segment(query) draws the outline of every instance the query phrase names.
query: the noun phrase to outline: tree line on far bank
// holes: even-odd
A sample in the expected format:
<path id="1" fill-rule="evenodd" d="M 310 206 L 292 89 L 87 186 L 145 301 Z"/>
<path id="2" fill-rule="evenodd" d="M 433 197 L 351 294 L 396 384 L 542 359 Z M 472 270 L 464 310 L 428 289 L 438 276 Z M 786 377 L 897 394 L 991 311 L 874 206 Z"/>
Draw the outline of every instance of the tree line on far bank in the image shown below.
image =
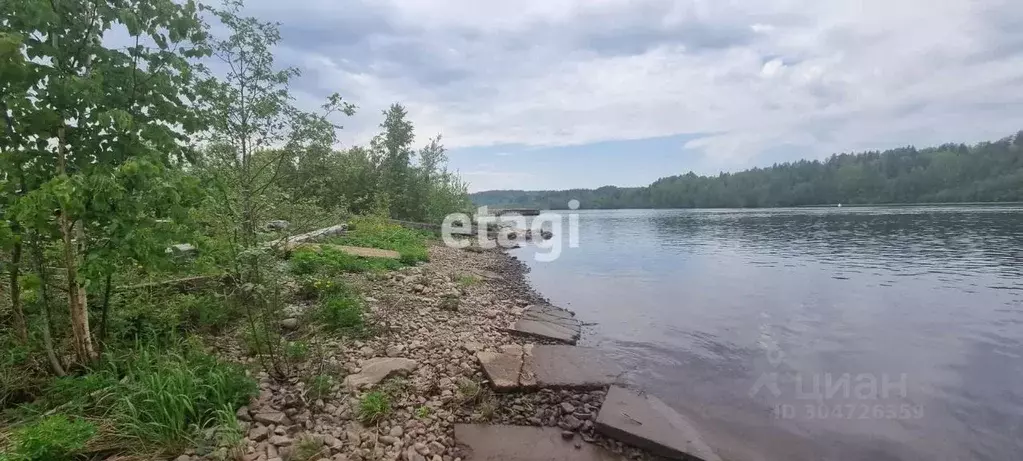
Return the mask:
<path id="1" fill-rule="evenodd" d="M 1008 202 L 1023 201 L 1023 131 L 993 142 L 983 142 L 976 145 L 949 144 L 923 149 L 911 147 L 851 154 L 836 154 L 825 160 L 803 160 L 733 173 L 722 173 L 716 176 L 703 176 L 692 173 L 661 178 L 648 186 L 629 188 L 607 186 L 596 189 L 578 189 L 558 191 L 533 191 L 499 190 L 474 193 L 471 197 L 477 205 L 565 209 L 570 199 L 580 200 L 581 208 L 596 209 L 642 208 L 704 208 L 775 207 L 818 205 L 981 202 Z"/>

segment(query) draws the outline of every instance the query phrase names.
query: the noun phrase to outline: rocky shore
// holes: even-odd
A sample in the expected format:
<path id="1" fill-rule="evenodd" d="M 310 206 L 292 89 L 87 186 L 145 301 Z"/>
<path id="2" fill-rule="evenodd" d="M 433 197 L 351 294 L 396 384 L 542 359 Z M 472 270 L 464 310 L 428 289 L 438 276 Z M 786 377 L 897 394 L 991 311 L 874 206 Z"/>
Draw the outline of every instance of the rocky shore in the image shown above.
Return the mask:
<path id="1" fill-rule="evenodd" d="M 464 455 L 454 441 L 455 423 L 486 423 L 559 427 L 565 440 L 593 442 L 633 459 L 648 459 L 645 453 L 594 433 L 594 421 L 606 391 L 542 390 L 530 393 L 495 394 L 474 355 L 480 351 L 496 351 L 501 346 L 538 342 L 510 335 L 505 329 L 523 314 L 527 306 L 545 301 L 525 282 L 526 265 L 499 250 L 466 251 L 433 244 L 429 262 L 388 273 L 348 274 L 348 281 L 364 295 L 373 335 L 359 340 L 331 337 L 296 328 L 296 336 L 306 335 L 316 346 L 318 357 L 306 365 L 305 376 L 312 375 L 314 368 L 333 377 L 327 389 L 314 389 L 302 375 L 282 384 L 259 372 L 260 395 L 236 413 L 246 437 L 233 448 L 223 447 L 183 454 L 175 461 L 195 461 L 201 459 L 241 459 L 249 461 L 376 461 L 461 461 Z M 370 390 L 384 390 L 390 399 L 389 410 L 373 425 L 359 423 L 359 403 Z M 240 345 L 227 344 L 221 353 L 253 365 L 255 358 L 247 357 Z"/>

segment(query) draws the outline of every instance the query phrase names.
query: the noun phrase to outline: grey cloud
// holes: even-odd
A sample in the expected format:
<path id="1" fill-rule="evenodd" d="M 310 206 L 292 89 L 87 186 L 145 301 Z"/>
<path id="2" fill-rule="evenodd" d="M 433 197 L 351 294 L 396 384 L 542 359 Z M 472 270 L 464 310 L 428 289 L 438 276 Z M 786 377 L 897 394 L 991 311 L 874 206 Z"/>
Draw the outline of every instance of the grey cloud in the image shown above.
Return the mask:
<path id="1" fill-rule="evenodd" d="M 971 0 L 948 0 L 938 5 L 926 0 L 856 0 L 829 2 L 806 0 L 747 0 L 743 2 L 699 2 L 523 0 L 513 8 L 487 2 L 367 0 L 339 3 L 323 0 L 290 4 L 259 0 L 255 13 L 283 23 L 283 61 L 304 68 L 300 86 L 311 101 L 337 90 L 363 107 L 359 115 L 345 125 L 371 133 L 379 121 L 379 110 L 397 99 L 407 104 L 415 122 L 427 133 L 442 132 L 451 146 L 478 146 L 508 143 L 549 146 L 694 133 L 716 133 L 692 144 L 724 166 L 748 163 L 750 158 L 784 144 L 824 153 L 882 142 L 915 143 L 982 139 L 992 133 L 1011 132 L 1023 125 L 1018 105 L 1023 95 L 1023 5 L 1013 0 L 994 0 L 981 7 Z"/>
<path id="2" fill-rule="evenodd" d="M 682 46 L 686 49 L 695 52 L 747 45 L 752 41 L 755 35 L 749 27 L 729 26 L 724 27 L 701 23 L 691 23 L 668 28 L 646 29 L 638 27 L 632 28 L 615 28 L 591 31 L 580 38 L 580 44 L 601 54 L 614 55 L 630 55 L 641 54 L 651 49 L 661 46 Z"/>

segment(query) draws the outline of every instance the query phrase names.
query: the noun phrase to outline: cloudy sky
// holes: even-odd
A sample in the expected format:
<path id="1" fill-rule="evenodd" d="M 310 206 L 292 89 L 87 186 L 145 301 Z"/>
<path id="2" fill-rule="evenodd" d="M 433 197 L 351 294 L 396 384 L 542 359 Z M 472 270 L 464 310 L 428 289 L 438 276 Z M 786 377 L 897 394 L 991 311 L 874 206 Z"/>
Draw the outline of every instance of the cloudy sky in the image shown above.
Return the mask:
<path id="1" fill-rule="evenodd" d="M 994 140 L 1023 128 L 1023 4 L 1016 0 L 712 0 L 672 1 L 622 0 L 292 0 L 248 0 L 247 13 L 283 23 L 279 61 L 304 71 L 296 87 L 299 102 L 313 107 L 335 90 L 360 107 L 358 115 L 343 121 L 345 144 L 365 143 L 377 129 L 381 110 L 396 100 L 407 106 L 421 139 L 442 133 L 453 166 L 470 182 L 472 191 L 501 188 L 540 189 L 646 184 L 662 176 L 688 172 L 717 173 L 801 158 L 821 158 L 835 152 L 959 141 Z"/>

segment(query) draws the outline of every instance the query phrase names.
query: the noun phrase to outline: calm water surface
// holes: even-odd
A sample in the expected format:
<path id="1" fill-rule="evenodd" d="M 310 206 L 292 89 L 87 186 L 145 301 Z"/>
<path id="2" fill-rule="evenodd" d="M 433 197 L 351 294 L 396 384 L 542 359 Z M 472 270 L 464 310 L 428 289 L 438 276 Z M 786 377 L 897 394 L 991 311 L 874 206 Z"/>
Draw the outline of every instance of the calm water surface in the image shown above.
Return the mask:
<path id="1" fill-rule="evenodd" d="M 580 248 L 566 248 L 555 262 L 534 262 L 531 247 L 512 252 L 531 265 L 531 283 L 554 303 L 572 308 L 590 326 L 583 343 L 609 351 L 629 368 L 633 384 L 656 394 L 696 422 L 708 440 L 726 460 L 1023 460 L 1023 207 L 896 207 L 880 208 L 737 210 L 633 210 L 580 212 Z"/>

